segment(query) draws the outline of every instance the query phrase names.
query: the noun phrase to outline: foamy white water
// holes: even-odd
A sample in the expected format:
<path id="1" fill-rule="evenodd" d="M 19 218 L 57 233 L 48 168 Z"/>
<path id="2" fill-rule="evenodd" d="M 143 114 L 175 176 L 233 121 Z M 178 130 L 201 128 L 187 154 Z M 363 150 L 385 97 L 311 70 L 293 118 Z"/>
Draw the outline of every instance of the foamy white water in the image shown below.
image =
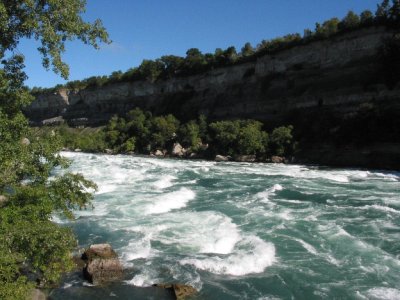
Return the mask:
<path id="1" fill-rule="evenodd" d="M 81 173 L 98 184 L 100 190 L 95 194 L 94 209 L 76 212 L 77 219 L 73 222 L 54 216 L 53 221 L 72 226 L 77 234 L 81 248 L 93 243 L 111 242 L 129 271 L 124 284 L 139 286 L 150 286 L 155 283 L 178 282 L 189 284 L 200 290 L 200 296 L 205 299 L 318 299 L 324 298 L 377 299 L 398 299 L 400 283 L 400 173 L 392 172 L 320 168 L 295 165 L 232 163 L 176 160 L 117 155 L 113 156 L 64 152 L 61 154 L 74 160 L 70 170 Z M 69 290 L 81 284 L 77 280 L 65 283 Z M 119 289 L 117 285 L 111 292 L 118 296 Z"/>

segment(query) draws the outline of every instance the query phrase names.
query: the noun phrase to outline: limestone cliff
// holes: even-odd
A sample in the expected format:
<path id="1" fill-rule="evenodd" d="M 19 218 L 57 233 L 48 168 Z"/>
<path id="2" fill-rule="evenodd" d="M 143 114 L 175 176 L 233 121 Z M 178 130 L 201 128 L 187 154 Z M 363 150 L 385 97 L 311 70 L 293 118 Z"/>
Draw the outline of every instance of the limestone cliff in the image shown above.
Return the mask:
<path id="1" fill-rule="evenodd" d="M 383 107 L 400 112 L 400 86 L 388 87 L 381 71 L 382 67 L 378 57 L 379 50 L 386 39 L 393 36 L 393 31 L 382 26 L 365 28 L 337 35 L 325 40 L 318 41 L 284 50 L 272 55 L 265 55 L 249 62 L 216 69 L 188 77 L 178 77 L 153 83 L 144 81 L 111 84 L 97 88 L 90 88 L 78 91 L 61 90 L 54 94 L 40 94 L 26 112 L 32 120 L 40 120 L 61 115 L 71 124 L 82 124 L 93 125 L 105 123 L 113 114 L 123 114 L 133 108 L 138 107 L 160 114 L 172 113 L 183 121 L 194 118 L 199 114 L 205 114 L 209 119 L 246 118 L 258 119 L 271 126 L 287 123 L 305 123 L 306 119 L 325 114 L 338 118 L 344 118 L 355 114 L 366 105 Z"/>
<path id="2" fill-rule="evenodd" d="M 383 27 L 373 27 L 335 36 L 327 40 L 319 41 L 285 50 L 273 55 L 265 55 L 255 61 L 209 71 L 202 74 L 181 78 L 175 78 L 154 83 L 148 82 L 117 83 L 97 88 L 78 91 L 61 90 L 53 94 L 40 94 L 27 111 L 30 118 L 37 120 L 63 115 L 65 119 L 87 118 L 89 124 L 107 120 L 112 114 L 123 113 L 137 106 L 160 114 L 172 112 L 179 117 L 188 118 L 204 113 L 213 119 L 244 117 L 259 119 L 263 121 L 280 120 L 289 112 L 293 110 L 323 106 L 329 106 L 332 110 L 340 112 L 350 112 L 362 103 L 372 101 L 389 102 L 399 94 L 398 90 L 388 90 L 376 76 L 377 64 L 376 54 L 384 39 L 393 34 Z"/>

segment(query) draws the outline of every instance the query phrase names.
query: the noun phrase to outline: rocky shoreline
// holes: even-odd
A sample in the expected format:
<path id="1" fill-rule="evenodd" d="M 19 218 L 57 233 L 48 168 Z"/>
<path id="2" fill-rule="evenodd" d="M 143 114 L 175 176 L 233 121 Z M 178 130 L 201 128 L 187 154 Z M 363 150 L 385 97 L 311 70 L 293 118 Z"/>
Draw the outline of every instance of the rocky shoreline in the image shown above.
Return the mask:
<path id="1" fill-rule="evenodd" d="M 307 151 L 302 151 L 298 155 L 290 157 L 272 156 L 271 158 L 262 160 L 252 155 L 230 156 L 216 155 L 211 159 L 204 156 L 192 153 L 188 155 L 172 155 L 165 151 L 158 150 L 149 154 L 139 154 L 134 152 L 120 153 L 116 153 L 110 149 L 106 149 L 102 152 L 84 151 L 80 149 L 73 149 L 65 148 L 61 151 L 70 152 L 76 152 L 113 155 L 136 155 L 144 157 L 179 159 L 200 160 L 223 162 L 269 163 L 290 164 L 300 164 L 314 166 L 337 168 L 355 168 L 379 170 L 392 171 L 400 171 L 400 145 L 391 145 L 390 157 L 385 156 L 384 154 L 374 149 L 352 149 L 348 147 L 330 150 L 325 145 L 321 145 L 318 149 L 314 148 Z"/>
<path id="2" fill-rule="evenodd" d="M 110 286 L 117 284 L 125 286 L 125 293 L 136 299 L 141 299 L 145 295 L 148 297 L 159 299 L 167 299 L 186 300 L 191 298 L 199 292 L 191 286 L 175 282 L 171 283 L 157 283 L 147 287 L 141 287 L 124 284 L 124 274 L 126 271 L 120 261 L 117 254 L 110 244 L 93 244 L 84 250 L 83 254 L 75 256 L 74 259 L 76 265 L 76 269 L 75 273 L 80 274 L 78 277 L 83 282 L 83 286 L 89 285 L 93 293 L 101 293 L 107 291 Z M 60 293 L 64 298 L 67 289 L 75 290 L 71 287 L 64 289 L 60 287 L 49 292 L 38 289 L 32 290 L 31 299 L 36 300 L 42 300 L 58 298 Z M 110 296 L 113 296 L 111 292 Z"/>

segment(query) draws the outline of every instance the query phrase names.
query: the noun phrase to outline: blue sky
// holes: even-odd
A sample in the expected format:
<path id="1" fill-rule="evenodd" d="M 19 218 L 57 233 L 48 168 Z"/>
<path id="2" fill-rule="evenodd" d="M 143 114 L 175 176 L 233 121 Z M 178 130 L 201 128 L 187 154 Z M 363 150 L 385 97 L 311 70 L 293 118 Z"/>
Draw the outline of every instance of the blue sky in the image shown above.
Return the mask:
<path id="1" fill-rule="evenodd" d="M 110 45 L 102 45 L 101 49 L 97 50 L 78 42 L 68 43 L 64 59 L 70 66 L 70 80 L 81 79 L 96 75 L 108 75 L 117 70 L 125 71 L 130 68 L 139 65 L 143 59 L 154 59 L 164 55 L 171 54 L 184 56 L 187 49 L 198 48 L 203 52 L 214 52 L 215 48 L 226 48 L 234 45 L 238 51 L 247 41 L 255 46 L 262 40 L 297 32 L 302 33 L 305 28 L 314 29 L 315 24 L 335 16 L 341 18 L 351 9 L 358 13 L 365 9 L 375 10 L 379 0 L 236 0 L 132 0 L 87 0 L 87 11 L 84 17 L 88 22 L 100 17 L 114 42 Z M 49 87 L 66 82 L 61 77 L 43 69 L 37 49 L 38 45 L 35 41 L 24 40 L 17 49 L 26 56 L 26 71 L 29 77 L 26 84 L 31 87 L 36 86 Z"/>

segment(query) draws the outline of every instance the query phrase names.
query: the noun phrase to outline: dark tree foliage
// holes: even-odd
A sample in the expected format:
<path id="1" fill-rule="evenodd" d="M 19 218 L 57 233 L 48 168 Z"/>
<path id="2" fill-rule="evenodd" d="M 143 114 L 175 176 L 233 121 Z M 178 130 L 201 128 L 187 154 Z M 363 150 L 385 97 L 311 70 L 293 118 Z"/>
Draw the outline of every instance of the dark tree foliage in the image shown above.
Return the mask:
<path id="1" fill-rule="evenodd" d="M 293 140 L 292 131 L 293 127 L 281 127 L 276 131 L 273 132 L 274 138 L 273 148 L 270 147 L 268 140 L 268 133 L 262 129 L 263 123 L 253 120 L 218 121 L 208 124 L 205 116 L 200 115 L 198 119 L 182 124 L 172 115 L 154 117 L 148 112 L 144 112 L 137 108 L 128 113 L 124 118 L 114 116 L 106 126 L 104 134 L 109 147 L 113 149 L 117 152 L 126 152 L 124 145 L 130 139 L 136 145 L 135 152 L 147 154 L 152 151 L 161 150 L 168 150 L 174 142 L 178 142 L 183 146 L 192 152 L 202 151 L 201 149 L 203 144 L 209 144 L 208 154 L 212 155 L 216 154 L 231 155 L 256 155 L 259 157 L 263 157 L 268 154 L 273 155 L 288 155 L 293 153 Z"/>

